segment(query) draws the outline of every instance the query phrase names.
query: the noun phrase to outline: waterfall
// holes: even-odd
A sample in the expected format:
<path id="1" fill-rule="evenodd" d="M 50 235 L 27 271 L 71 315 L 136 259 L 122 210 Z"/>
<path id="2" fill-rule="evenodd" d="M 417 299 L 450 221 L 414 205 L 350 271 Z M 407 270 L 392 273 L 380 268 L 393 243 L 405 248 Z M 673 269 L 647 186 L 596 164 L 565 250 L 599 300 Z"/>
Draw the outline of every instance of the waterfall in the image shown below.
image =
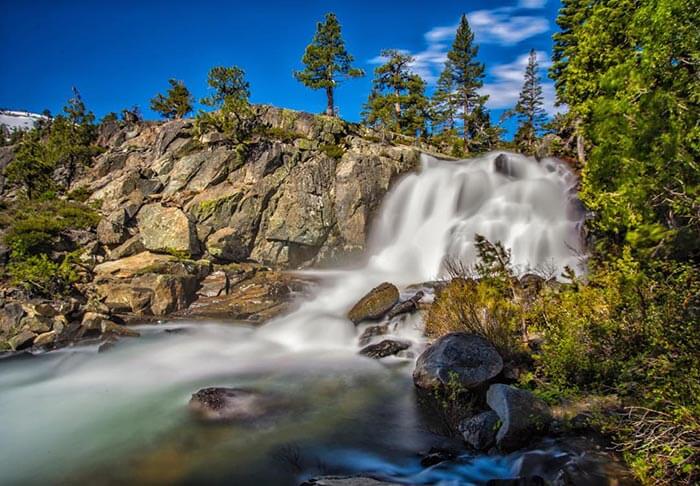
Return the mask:
<path id="1" fill-rule="evenodd" d="M 575 192 L 576 178 L 564 163 L 556 159 L 537 160 L 517 154 L 490 153 L 480 157 L 458 161 L 441 161 L 424 154 L 421 170 L 401 179 L 386 197 L 371 231 L 366 264 L 353 270 L 330 272 L 312 272 L 318 277 L 325 278 L 325 284 L 317 296 L 303 304 L 296 312 L 273 321 L 259 330 L 262 336 L 295 349 L 352 346 L 356 327 L 344 318 L 345 313 L 363 294 L 381 282 L 388 281 L 400 287 L 440 278 L 446 258 L 457 260 L 467 268 L 478 262 L 474 238 L 478 233 L 493 242 L 500 242 L 511 251 L 511 262 L 517 275 L 533 272 L 549 277 L 559 277 L 566 266 L 583 273 L 581 228 L 585 214 Z"/>

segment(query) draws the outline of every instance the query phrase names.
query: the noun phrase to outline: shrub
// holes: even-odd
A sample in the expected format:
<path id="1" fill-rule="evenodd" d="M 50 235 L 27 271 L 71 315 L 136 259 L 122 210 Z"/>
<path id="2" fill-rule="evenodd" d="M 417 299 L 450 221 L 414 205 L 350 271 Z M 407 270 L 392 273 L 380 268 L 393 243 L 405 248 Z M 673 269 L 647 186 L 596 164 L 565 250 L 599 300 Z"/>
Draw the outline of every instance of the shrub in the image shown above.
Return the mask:
<path id="1" fill-rule="evenodd" d="M 345 152 L 345 148 L 337 144 L 325 144 L 320 147 L 321 151 L 331 158 L 338 160 L 343 156 Z"/>
<path id="2" fill-rule="evenodd" d="M 67 256 L 60 265 L 52 261 L 44 254 L 13 260 L 8 266 L 8 274 L 13 284 L 26 290 L 48 296 L 52 296 L 58 293 L 64 293 L 70 285 L 78 281 L 78 276 L 71 264 L 70 260 Z"/>

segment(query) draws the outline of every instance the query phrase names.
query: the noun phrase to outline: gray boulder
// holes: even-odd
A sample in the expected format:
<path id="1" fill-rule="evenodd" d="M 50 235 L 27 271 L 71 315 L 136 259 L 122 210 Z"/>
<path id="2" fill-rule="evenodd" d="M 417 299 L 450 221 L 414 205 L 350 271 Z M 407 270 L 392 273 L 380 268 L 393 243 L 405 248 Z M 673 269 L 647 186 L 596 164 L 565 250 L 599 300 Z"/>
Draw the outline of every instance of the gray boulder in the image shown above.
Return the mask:
<path id="1" fill-rule="evenodd" d="M 503 368 L 503 360 L 492 344 L 482 337 L 472 334 L 457 332 L 444 335 L 438 339 L 419 356 L 413 375 L 415 385 L 422 389 L 433 389 L 449 383 L 453 375 L 461 385 L 468 389 L 474 389 L 486 383 L 500 373 Z"/>
<path id="2" fill-rule="evenodd" d="M 97 227 L 97 235 L 99 242 L 105 245 L 118 245 L 124 242 L 128 237 L 128 233 L 126 229 L 127 217 L 126 213 L 124 209 L 118 209 L 107 216 L 100 221 Z"/>
<path id="3" fill-rule="evenodd" d="M 459 424 L 458 429 L 467 443 L 476 450 L 484 451 L 489 449 L 495 445 L 497 432 L 500 424 L 498 415 L 493 411 L 486 411 L 464 420 Z"/>
<path id="4" fill-rule="evenodd" d="M 280 403 L 278 399 L 252 390 L 235 388 L 211 387 L 202 389 L 192 395 L 188 406 L 191 413 L 200 420 L 211 422 L 245 422 L 260 419 L 276 410 Z"/>
<path id="5" fill-rule="evenodd" d="M 194 224 L 180 209 L 173 207 L 165 207 L 156 203 L 143 206 L 137 216 L 138 225 L 143 245 L 149 250 L 159 252 L 169 252 L 174 251 L 194 255 L 199 253 L 199 245 Z"/>
<path id="6" fill-rule="evenodd" d="M 496 436 L 496 444 L 502 451 L 513 451 L 525 446 L 536 436 L 547 431 L 552 420 L 551 412 L 548 406 L 529 391 L 502 384 L 494 384 L 489 387 L 486 396 L 487 403 L 498 416 L 502 424 Z"/>

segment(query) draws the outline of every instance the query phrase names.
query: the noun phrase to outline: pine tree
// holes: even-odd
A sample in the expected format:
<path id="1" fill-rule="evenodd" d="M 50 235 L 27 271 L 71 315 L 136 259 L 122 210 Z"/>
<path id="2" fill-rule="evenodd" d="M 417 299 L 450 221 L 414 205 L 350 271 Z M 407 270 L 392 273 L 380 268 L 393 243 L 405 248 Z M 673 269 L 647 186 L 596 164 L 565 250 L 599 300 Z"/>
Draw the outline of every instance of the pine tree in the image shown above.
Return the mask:
<path id="1" fill-rule="evenodd" d="M 52 183 L 51 175 L 54 168 L 47 153 L 46 148 L 40 138 L 40 134 L 38 130 L 33 129 L 24 135 L 21 142 L 18 147 L 13 161 L 8 164 L 5 170 L 5 174 L 9 182 L 19 184 L 24 187 L 28 199 L 33 199 L 51 187 Z"/>
<path id="2" fill-rule="evenodd" d="M 169 80 L 170 87 L 166 95 L 158 94 L 151 100 L 151 109 L 159 113 L 164 117 L 168 119 L 180 119 L 192 111 L 194 101 L 193 97 L 182 81 L 174 79 Z"/>
<path id="3" fill-rule="evenodd" d="M 341 36 L 341 27 L 334 13 L 327 13 L 324 22 L 319 22 L 312 43 L 306 47 L 302 61 L 305 66 L 304 70 L 294 72 L 295 78 L 306 86 L 314 90 L 325 89 L 327 100 L 326 115 L 335 117 L 334 91 L 344 79 L 364 76 L 364 70 L 352 67 L 353 57 L 347 52 L 344 41 Z"/>
<path id="4" fill-rule="evenodd" d="M 383 50 L 380 55 L 387 61 L 375 69 L 375 77 L 370 95 L 363 112 L 364 122 L 370 126 L 381 126 L 389 130 L 415 136 L 420 132 L 424 134 L 426 130 L 425 126 L 429 116 L 429 102 L 425 95 L 425 82 L 417 75 L 410 71 L 410 64 L 415 60 L 411 56 L 396 50 Z"/>
<path id="5" fill-rule="evenodd" d="M 456 102 L 461 110 L 462 126 L 462 134 L 465 144 L 468 145 L 471 118 L 473 111 L 480 103 L 481 97 L 476 90 L 482 87 L 485 68 L 483 63 L 477 62 L 478 46 L 474 44 L 474 35 L 469 25 L 466 15 L 463 14 L 461 18 L 451 50 L 447 54 L 448 61 L 456 96 Z"/>
<path id="6" fill-rule="evenodd" d="M 447 130 L 451 131 L 455 129 L 457 115 L 458 113 L 458 100 L 455 91 L 455 84 L 452 63 L 448 60 L 445 64 L 444 68 L 439 77 L 437 83 L 432 99 L 433 117 L 433 129 L 438 128 L 443 132 Z"/>
<path id="7" fill-rule="evenodd" d="M 543 95 L 538 73 L 538 65 L 536 51 L 533 48 L 530 52 L 525 73 L 524 83 L 517 103 L 514 111 L 518 119 L 518 127 L 515 138 L 517 145 L 527 153 L 532 153 L 537 136 L 546 120 L 546 113 L 543 107 Z"/>
<path id="8" fill-rule="evenodd" d="M 201 103 L 207 106 L 221 108 L 224 104 L 236 101 L 243 101 L 247 102 L 250 95 L 250 85 L 245 79 L 245 72 L 240 68 L 236 66 L 229 67 L 217 66 L 210 70 L 208 76 L 208 84 L 210 88 L 214 90 L 213 94 L 201 100 Z"/>

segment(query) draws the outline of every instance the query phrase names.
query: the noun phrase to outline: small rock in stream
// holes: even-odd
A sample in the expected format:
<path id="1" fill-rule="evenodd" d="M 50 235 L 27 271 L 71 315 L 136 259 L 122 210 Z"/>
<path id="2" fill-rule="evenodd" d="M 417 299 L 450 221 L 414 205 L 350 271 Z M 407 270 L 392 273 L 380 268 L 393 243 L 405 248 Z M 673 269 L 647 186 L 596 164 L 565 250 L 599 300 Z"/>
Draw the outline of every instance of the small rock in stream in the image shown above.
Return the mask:
<path id="1" fill-rule="evenodd" d="M 192 395 L 188 406 L 191 412 L 198 418 L 208 422 L 227 422 L 231 421 L 242 422 L 251 421 L 262 418 L 277 410 L 283 404 L 274 397 L 253 390 L 238 388 L 211 387 L 202 389 Z"/>
<path id="2" fill-rule="evenodd" d="M 409 348 L 411 344 L 406 341 L 385 340 L 365 347 L 358 353 L 371 358 L 378 359 L 397 354 L 399 352 Z"/>

